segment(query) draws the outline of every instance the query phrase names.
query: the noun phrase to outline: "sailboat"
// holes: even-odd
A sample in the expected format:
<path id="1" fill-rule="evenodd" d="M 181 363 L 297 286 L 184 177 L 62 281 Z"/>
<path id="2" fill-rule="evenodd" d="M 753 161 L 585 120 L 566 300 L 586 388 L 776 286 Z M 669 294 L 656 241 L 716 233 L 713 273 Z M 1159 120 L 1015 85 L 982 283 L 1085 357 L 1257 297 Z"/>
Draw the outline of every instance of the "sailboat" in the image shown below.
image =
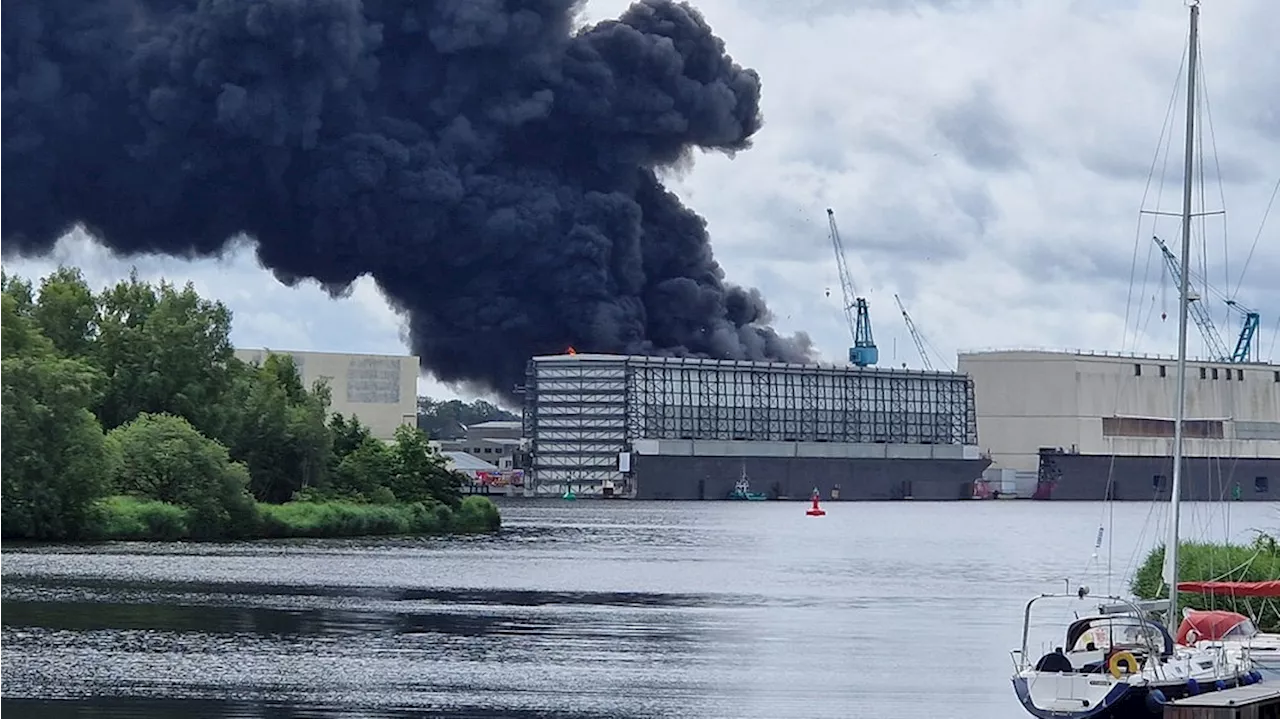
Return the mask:
<path id="1" fill-rule="evenodd" d="M 1188 608 L 1183 610 L 1183 619 L 1175 638 L 1178 643 L 1188 646 L 1200 646 L 1218 644 L 1229 650 L 1246 654 L 1265 679 L 1280 679 L 1280 634 L 1259 631 L 1251 619 L 1237 612 L 1217 609 L 1201 610 Z M 1230 581 L 1178 582 L 1178 591 L 1184 593 L 1194 593 L 1231 599 L 1252 598 L 1273 602 L 1280 601 L 1280 580 L 1261 581 Z"/>
<path id="2" fill-rule="evenodd" d="M 1012 680 L 1018 700 L 1031 715 L 1044 719 L 1120 719 L 1161 716 L 1165 702 L 1182 697 L 1256 683 L 1263 678 L 1245 654 L 1217 644 L 1186 646 L 1175 643 L 1167 628 L 1149 617 L 1137 604 L 1120 597 L 1106 597 L 1110 604 L 1068 623 L 1061 645 L 1038 657 L 1030 653 L 1029 640 L 1034 607 L 1042 602 L 1065 601 L 1085 602 L 1090 590 L 1082 585 L 1074 594 L 1040 595 L 1026 604 L 1021 647 L 1012 652 L 1015 670 Z M 1166 616 L 1170 622 L 1177 616 L 1178 590 L 1177 574 L 1186 392 L 1190 245 L 1199 6 L 1195 0 L 1191 1 L 1182 223 L 1181 284 L 1179 296 L 1179 324 L 1170 529 L 1165 551 L 1164 576 L 1169 592 Z"/>

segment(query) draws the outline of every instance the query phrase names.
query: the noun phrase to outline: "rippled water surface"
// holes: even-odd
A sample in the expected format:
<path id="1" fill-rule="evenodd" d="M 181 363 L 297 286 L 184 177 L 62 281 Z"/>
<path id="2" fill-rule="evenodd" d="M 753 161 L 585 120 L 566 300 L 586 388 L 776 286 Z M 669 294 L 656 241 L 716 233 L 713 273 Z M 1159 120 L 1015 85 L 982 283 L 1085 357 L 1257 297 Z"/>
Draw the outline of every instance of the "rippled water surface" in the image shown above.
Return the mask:
<path id="1" fill-rule="evenodd" d="M 1162 534 L 1163 505 L 1034 502 L 832 503 L 824 518 L 807 518 L 802 503 L 551 502 L 503 504 L 505 528 L 498 537 L 281 541 L 223 544 L 6 545 L 3 552 L 3 708 L 11 716 L 84 717 L 122 716 L 249 717 L 408 716 L 427 710 L 444 717 L 695 717 L 702 718 L 941 717 L 991 719 L 1023 717 L 1011 690 L 1009 650 L 1020 642 L 1022 606 L 1035 592 L 1060 590 L 1067 575 L 1105 591 L 1108 546 L 1117 578 Z M 1187 505 L 1183 536 L 1217 540 L 1280 524 L 1273 504 Z M 1094 539 L 1115 513 L 1096 560 Z"/>

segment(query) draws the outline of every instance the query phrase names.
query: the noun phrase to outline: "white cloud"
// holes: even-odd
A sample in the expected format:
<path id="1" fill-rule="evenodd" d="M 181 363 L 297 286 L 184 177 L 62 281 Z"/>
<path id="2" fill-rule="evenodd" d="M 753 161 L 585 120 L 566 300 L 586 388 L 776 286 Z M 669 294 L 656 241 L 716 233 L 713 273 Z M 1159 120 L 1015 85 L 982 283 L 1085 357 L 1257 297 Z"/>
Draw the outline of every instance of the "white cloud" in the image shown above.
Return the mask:
<path id="1" fill-rule="evenodd" d="M 882 363 L 920 364 L 892 298 L 897 291 L 926 337 L 942 351 L 989 346 L 1083 347 L 1172 353 L 1176 293 L 1158 289 L 1163 267 L 1150 247 L 1151 218 L 1138 230 L 1138 212 L 1186 41 L 1186 8 L 1173 0 L 991 2 L 704 0 L 697 4 L 736 60 L 762 74 L 764 125 L 749 150 L 732 159 L 716 154 L 698 156 L 691 169 L 668 173 L 669 186 L 707 220 L 718 259 L 734 282 L 761 287 L 782 331 L 808 330 L 829 360 L 839 361 L 848 345 L 826 225 L 825 207 L 835 208 L 858 287 L 869 297 Z M 1219 209 L 1212 142 L 1223 174 L 1229 233 L 1224 262 L 1221 218 L 1209 218 L 1206 258 L 1210 281 L 1233 290 L 1280 172 L 1279 58 L 1270 45 L 1280 33 L 1280 6 L 1271 0 L 1205 3 L 1201 23 L 1203 59 L 1215 135 L 1205 134 L 1206 205 Z M 332 300 L 314 282 L 286 289 L 243 247 L 218 260 L 191 262 L 170 258 L 115 259 L 82 240 L 71 239 L 49 259 L 5 261 L 8 272 L 41 276 L 59 261 L 81 265 L 96 286 L 118 279 L 134 264 L 147 279 L 192 280 L 203 294 L 224 300 L 234 311 L 236 344 L 337 351 L 405 352 L 402 323 L 366 278 L 345 299 Z M 1280 310 L 1278 218 L 1271 218 L 1245 273 L 1238 298 L 1263 312 L 1262 355 L 1268 356 Z M 1182 113 L 1174 104 L 1171 146 L 1158 209 L 1180 208 Z M 1153 317 L 1137 341 L 1123 329 L 1135 243 L 1138 261 L 1132 313 Z M 584 9 L 588 21 L 618 15 L 628 3 L 597 0 Z M 1154 228 L 1177 248 L 1177 218 L 1160 218 Z M 451 391 L 425 378 L 421 390 L 439 396 Z M 1221 332 L 1231 345 L 1238 325 L 1235 317 Z M 1222 324 L 1229 316 L 1219 304 L 1213 315 Z M 1160 322 L 1162 293 L 1171 318 Z M 1144 207 L 1158 206 L 1155 186 Z M 1202 350 L 1193 331 L 1192 352 Z"/>
<path id="2" fill-rule="evenodd" d="M 918 363 L 891 294 L 898 292 L 931 342 L 943 349 L 1020 345 L 1172 352 L 1177 335 L 1172 321 L 1159 322 L 1161 293 L 1172 316 L 1177 294 L 1158 290 L 1163 266 L 1150 248 L 1151 217 L 1136 237 L 1140 208 L 1177 211 L 1181 202 L 1182 94 L 1176 99 L 1163 192 L 1142 197 L 1185 45 L 1187 11 L 1180 2 L 915 3 L 910 13 L 903 3 L 851 2 L 793 5 L 790 17 L 752 0 L 709 0 L 698 5 L 736 58 L 762 73 L 765 123 L 753 149 L 731 160 L 716 154 L 698 158 L 695 170 L 670 179 L 677 192 L 707 217 L 720 261 L 735 280 L 759 284 L 776 309 L 783 329 L 809 328 L 830 358 L 839 357 L 848 341 L 837 302 L 824 296 L 836 279 L 825 229 L 825 207 L 834 206 L 859 288 L 868 294 L 882 358 Z M 1257 79 L 1276 64 L 1266 39 L 1280 32 L 1280 5 L 1263 1 L 1213 4 L 1202 13 L 1201 42 L 1214 133 L 1204 132 L 1207 209 L 1220 209 L 1212 152 L 1216 143 L 1231 233 L 1224 253 L 1220 218 L 1208 220 L 1208 247 L 1198 241 L 1193 260 L 1206 259 L 1212 283 L 1234 287 L 1280 171 L 1280 127 L 1275 110 L 1275 78 Z M 1238 298 L 1264 312 L 1264 331 L 1273 328 L 1280 298 L 1270 279 L 1280 267 L 1273 217 L 1248 269 Z M 1136 241 L 1138 262 L 1133 301 L 1156 318 L 1137 341 L 1125 332 L 1125 308 Z M 1154 229 L 1177 248 L 1178 219 L 1160 218 Z M 1220 331 L 1233 344 L 1238 316 Z M 1213 316 L 1223 325 L 1228 311 L 1218 303 Z"/>

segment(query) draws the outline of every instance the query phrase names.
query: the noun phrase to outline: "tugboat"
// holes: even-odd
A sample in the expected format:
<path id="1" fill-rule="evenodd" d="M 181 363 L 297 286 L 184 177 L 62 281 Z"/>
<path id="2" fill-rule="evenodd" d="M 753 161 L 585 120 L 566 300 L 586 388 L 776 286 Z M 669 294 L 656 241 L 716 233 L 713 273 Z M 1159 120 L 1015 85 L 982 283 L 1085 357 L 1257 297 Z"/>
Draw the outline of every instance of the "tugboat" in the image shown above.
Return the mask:
<path id="1" fill-rule="evenodd" d="M 749 488 L 749 482 L 744 463 L 742 467 L 742 473 L 735 485 L 733 491 L 729 493 L 728 499 L 733 500 L 760 501 L 767 499 L 766 494 L 759 492 L 752 492 Z"/>

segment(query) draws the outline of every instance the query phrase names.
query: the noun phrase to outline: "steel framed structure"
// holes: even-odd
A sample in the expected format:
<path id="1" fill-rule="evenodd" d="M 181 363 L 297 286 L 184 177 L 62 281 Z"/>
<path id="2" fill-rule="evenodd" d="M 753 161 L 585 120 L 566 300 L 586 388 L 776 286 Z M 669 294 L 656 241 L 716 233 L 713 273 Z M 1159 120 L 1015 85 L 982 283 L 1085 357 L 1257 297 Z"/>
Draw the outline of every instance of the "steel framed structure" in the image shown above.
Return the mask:
<path id="1" fill-rule="evenodd" d="M 582 483 L 624 479 L 619 459 L 635 439 L 681 439 L 746 441 L 978 445 L 973 382 L 966 374 L 841 366 L 594 354 L 539 357 L 529 361 L 525 389 L 524 428 L 532 443 L 534 481 L 541 483 Z"/>
<path id="2" fill-rule="evenodd" d="M 626 359 L 628 382 L 628 438 L 743 440 L 758 441 L 977 445 L 977 433 L 972 380 L 963 374 L 817 365 L 669 358 L 634 357 Z"/>
<path id="3" fill-rule="evenodd" d="M 626 357 L 569 356 L 570 360 L 582 357 L 582 361 L 565 361 L 561 358 L 535 358 L 528 363 L 523 417 L 525 436 L 531 439 L 532 463 L 532 478 L 535 483 L 581 483 L 620 480 L 619 454 L 627 449 L 626 421 L 627 409 Z"/>

